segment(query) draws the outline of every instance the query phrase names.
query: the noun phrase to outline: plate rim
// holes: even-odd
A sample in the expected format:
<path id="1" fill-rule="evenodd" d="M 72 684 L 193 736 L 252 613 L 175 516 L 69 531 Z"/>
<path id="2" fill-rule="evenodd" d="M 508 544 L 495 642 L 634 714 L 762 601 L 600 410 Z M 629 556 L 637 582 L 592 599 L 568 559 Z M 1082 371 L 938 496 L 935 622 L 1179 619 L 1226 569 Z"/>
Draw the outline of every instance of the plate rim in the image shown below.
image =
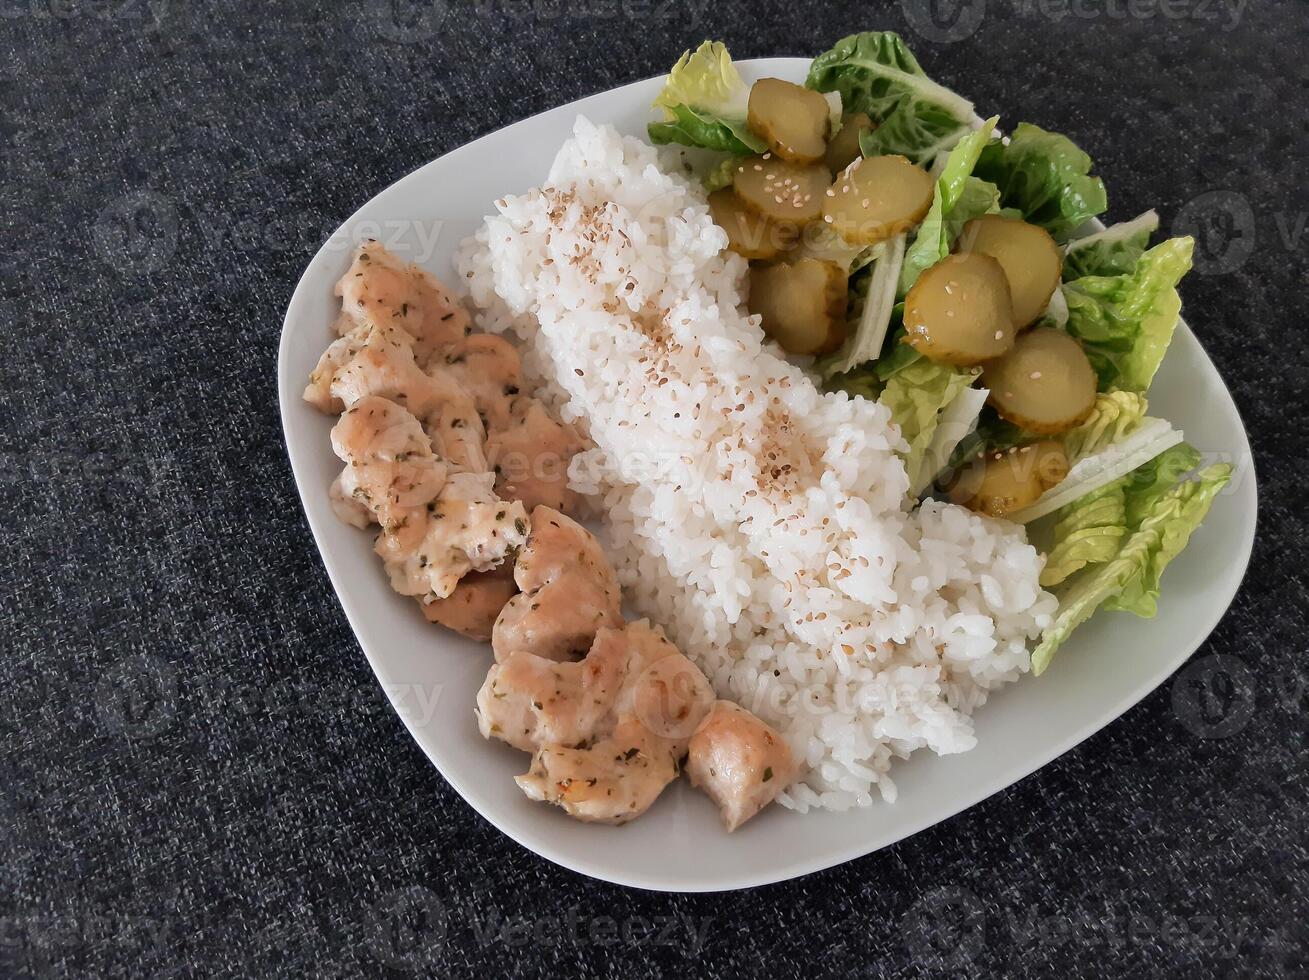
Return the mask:
<path id="1" fill-rule="evenodd" d="M 363 639 L 354 604 L 345 599 L 346 577 L 320 535 L 308 507 L 309 482 L 302 480 L 301 452 L 292 444 L 292 410 L 302 407 L 303 379 L 292 378 L 290 368 L 294 313 L 314 287 L 309 280 L 340 235 L 345 234 L 380 197 L 415 179 L 422 171 L 453 156 L 473 151 L 480 143 L 545 114 L 572 109 L 590 98 L 613 95 L 664 77 L 660 74 L 594 92 L 508 123 L 421 164 L 371 195 L 344 219 L 309 259 L 288 299 L 278 345 L 277 373 L 279 412 L 284 443 L 304 518 L 342 612 L 393 712 L 437 772 L 481 818 L 528 851 L 578 874 L 627 887 L 666 893 L 710 893 L 751 888 L 812 875 L 884 849 L 945 821 L 1008 789 L 1116 722 L 1177 672 L 1208 639 L 1239 594 L 1252 557 L 1258 522 L 1258 479 L 1247 427 L 1237 402 L 1212 357 L 1182 316 L 1177 325 L 1196 343 L 1231 404 L 1243 446 L 1232 447 L 1246 465 L 1251 497 L 1248 513 L 1249 532 L 1243 535 L 1240 569 L 1231 595 L 1207 617 L 1208 621 L 1193 643 L 1178 646 L 1138 685 L 1077 730 L 1027 757 L 1017 768 L 1000 779 L 919 820 L 903 823 L 891 837 L 868 846 L 857 844 L 818 859 L 797 858 L 756 871 L 744 872 L 719 885 L 681 884 L 626 869 L 606 869 L 577 859 L 568 851 L 542 839 L 526 840 L 480 805 L 464 781 L 441 765 L 383 677 L 383 669 Z M 736 60 L 737 67 L 757 72 L 809 63 L 809 58 L 792 56 Z"/>

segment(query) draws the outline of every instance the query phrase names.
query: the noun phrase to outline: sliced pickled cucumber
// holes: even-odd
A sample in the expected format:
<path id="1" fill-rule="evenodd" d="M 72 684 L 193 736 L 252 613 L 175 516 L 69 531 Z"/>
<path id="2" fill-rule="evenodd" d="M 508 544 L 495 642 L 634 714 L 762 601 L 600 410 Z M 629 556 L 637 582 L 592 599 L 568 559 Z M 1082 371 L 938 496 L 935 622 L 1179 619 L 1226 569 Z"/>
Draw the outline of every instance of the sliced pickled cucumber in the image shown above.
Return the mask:
<path id="1" fill-rule="evenodd" d="M 1054 440 L 1043 440 L 1023 446 L 979 455 L 962 466 L 946 491 L 952 501 L 993 517 L 1005 517 L 1036 502 L 1045 491 L 1058 484 L 1068 475 L 1069 463 L 1063 444 Z"/>
<path id="2" fill-rule="evenodd" d="M 972 461 L 963 470 L 949 490 L 951 499 L 973 510 L 993 517 L 1002 518 L 1035 502 L 1045 492 L 1030 453 L 1024 454 L 1015 448 L 987 454 Z"/>
<path id="3" fill-rule="evenodd" d="M 823 217 L 846 241 L 856 245 L 871 245 L 906 231 L 919 223 L 929 210 L 933 197 L 933 182 L 929 174 L 900 155 L 888 155 L 857 159 L 837 175 L 829 193 L 822 200 Z"/>
<path id="4" fill-rule="evenodd" d="M 776 78 L 763 78 L 753 84 L 748 101 L 748 127 L 765 142 L 774 153 L 786 160 L 801 163 L 813 163 L 824 158 L 830 125 L 830 113 L 827 101 L 819 92 Z"/>
<path id="5" fill-rule="evenodd" d="M 815 220 L 821 215 L 825 192 L 831 184 L 831 178 L 825 166 L 793 163 L 768 154 L 746 159 L 739 164 L 733 180 L 733 189 L 738 200 L 752 211 L 786 226 L 800 227 Z"/>
<path id="6" fill-rule="evenodd" d="M 990 389 L 989 400 L 1002 417 L 1028 431 L 1044 435 L 1057 434 L 1083 421 L 1093 409 L 1096 395 L 1096 375 L 1082 348 L 1074 338 L 1061 330 L 1046 327 L 1034 329 L 1020 336 L 1009 353 L 984 366 L 982 385 Z"/>
<path id="7" fill-rule="evenodd" d="M 973 365 L 1004 355 L 1013 346 L 1015 333 L 1008 285 L 1000 264 L 990 257 L 979 254 L 951 255 L 923 272 L 907 294 L 904 311 L 905 341 L 932 360 L 962 365 Z"/>
<path id="8" fill-rule="evenodd" d="M 876 125 L 866 113 L 858 112 L 844 115 L 841 129 L 828 141 L 824 162 L 834 177 L 861 155 L 859 138 L 862 133 L 875 129 Z"/>
<path id="9" fill-rule="evenodd" d="M 1033 323 L 1046 308 L 1061 276 L 1062 258 L 1059 248 L 1045 229 L 1018 219 L 988 213 L 966 223 L 959 238 L 959 251 L 989 255 L 999 262 L 1009 282 L 1015 322 L 1020 329 Z"/>
<path id="10" fill-rule="evenodd" d="M 809 258 L 751 267 L 748 309 L 761 315 L 764 333 L 778 342 L 786 351 L 796 354 L 825 354 L 838 349 L 845 339 L 847 284 L 845 271 L 834 263 Z"/>
<path id="11" fill-rule="evenodd" d="M 1068 475 L 1070 464 L 1064 445 L 1059 440 L 1048 439 L 1020 448 L 1019 453 L 1031 452 L 1034 457 L 1034 467 L 1044 490 L 1048 490 L 1062 482 Z"/>
<path id="12" fill-rule="evenodd" d="M 748 209 L 739 202 L 731 188 L 723 188 L 709 195 L 708 202 L 714 222 L 724 229 L 729 239 L 729 249 L 749 259 L 764 260 L 773 258 L 794 243 L 798 234 L 794 227 L 782 225 Z"/>

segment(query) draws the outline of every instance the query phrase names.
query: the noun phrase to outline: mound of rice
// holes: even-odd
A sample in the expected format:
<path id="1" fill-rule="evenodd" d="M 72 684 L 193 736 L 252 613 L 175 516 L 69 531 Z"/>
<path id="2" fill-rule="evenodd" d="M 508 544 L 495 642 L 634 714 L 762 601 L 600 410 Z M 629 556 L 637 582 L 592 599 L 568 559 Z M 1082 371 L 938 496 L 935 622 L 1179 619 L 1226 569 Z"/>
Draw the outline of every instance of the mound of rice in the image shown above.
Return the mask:
<path id="1" fill-rule="evenodd" d="M 1042 561 L 1017 527 L 932 501 L 912 511 L 906 472 L 895 451 L 903 445 L 886 408 L 871 401 L 820 392 L 804 371 L 784 360 L 742 308 L 745 261 L 726 250 L 726 236 L 711 220 L 701 188 L 663 170 L 652 147 L 579 117 L 542 187 L 495 203 L 499 212 L 462 246 L 457 265 L 486 330 L 515 332 L 544 400 L 588 431 L 597 448 L 575 459 L 569 478 L 595 504 L 604 540 L 632 608 L 655 621 L 703 668 L 718 690 L 781 729 L 809 771 L 782 799 L 799 810 L 869 805 L 873 786 L 893 801 L 890 761 L 924 746 L 940 754 L 965 751 L 975 744 L 970 715 L 991 690 L 1028 670 L 1027 641 L 1048 624 L 1056 600 L 1037 586 Z"/>

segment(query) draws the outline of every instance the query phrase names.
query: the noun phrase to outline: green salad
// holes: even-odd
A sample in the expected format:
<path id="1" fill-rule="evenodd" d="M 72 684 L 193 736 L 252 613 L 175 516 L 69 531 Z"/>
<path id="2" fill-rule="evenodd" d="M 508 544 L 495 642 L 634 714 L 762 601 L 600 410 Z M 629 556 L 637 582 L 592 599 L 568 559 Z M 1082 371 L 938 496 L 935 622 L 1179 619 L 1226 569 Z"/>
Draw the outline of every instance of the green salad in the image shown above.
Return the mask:
<path id="1" fill-rule="evenodd" d="M 1048 558 L 1040 581 L 1060 598 L 1059 610 L 1033 654 L 1033 671 L 1040 674 L 1072 631 L 1100 608 L 1154 616 L 1163 569 L 1183 548 L 1232 474 L 1229 464 L 1201 466 L 1201 456 L 1168 421 L 1148 414 L 1148 392 L 1180 318 L 1179 282 L 1191 266 L 1193 241 L 1186 236 L 1149 244 L 1159 222 L 1154 212 L 1088 234 L 1088 222 L 1107 211 L 1106 191 L 1088 155 L 1065 136 L 1023 121 L 1003 132 L 998 117 L 980 118 L 969 101 L 931 80 L 899 36 L 889 31 L 849 35 L 812 61 L 804 85 L 768 78 L 746 85 L 721 42 L 706 42 L 677 61 L 654 105 L 662 117 L 648 126 L 652 142 L 689 147 L 685 161 L 705 186 L 714 220 L 726 231 L 730 248 L 749 260 L 749 308 L 789 354 L 812 357 L 812 369 L 828 388 L 884 404 L 903 435 L 905 464 L 914 495 L 945 498 L 989 516 L 1023 523 Z"/>

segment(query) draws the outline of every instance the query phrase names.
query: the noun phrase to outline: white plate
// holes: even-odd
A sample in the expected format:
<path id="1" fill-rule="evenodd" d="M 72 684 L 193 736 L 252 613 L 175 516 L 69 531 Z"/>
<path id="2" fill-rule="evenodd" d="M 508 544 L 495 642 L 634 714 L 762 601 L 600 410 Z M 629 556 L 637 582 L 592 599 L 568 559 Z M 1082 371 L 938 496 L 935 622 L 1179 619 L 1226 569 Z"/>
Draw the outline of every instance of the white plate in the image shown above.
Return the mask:
<path id="1" fill-rule="evenodd" d="M 369 661 L 411 734 L 450 784 L 482 815 L 527 849 L 578 872 L 626 885 L 663 890 L 704 891 L 742 888 L 799 876 L 858 857 L 924 829 L 1005 788 L 1110 723 L 1178 668 L 1216 626 L 1239 586 L 1252 548 L 1256 514 L 1256 487 L 1249 447 L 1238 411 L 1213 365 L 1187 327 L 1181 325 L 1151 394 L 1151 410 L 1181 426 L 1194 446 L 1235 462 L 1236 475 L 1187 549 L 1166 573 L 1159 616 L 1147 622 L 1125 614 L 1100 614 L 1078 631 L 1042 677 L 1025 679 L 999 692 L 977 717 L 978 748 L 961 756 L 937 757 L 923 751 L 893 769 L 900 802 L 845 813 L 813 812 L 803 816 L 774 806 L 733 835 L 723 832 L 709 800 L 679 780 L 643 818 L 621 829 L 577 824 L 557 809 L 527 801 L 511 777 L 526 770 L 528 755 L 479 737 L 473 714 L 474 697 L 491 661 L 489 649 L 426 623 L 414 602 L 390 591 L 368 535 L 341 524 L 332 514 L 326 491 L 340 467 L 328 444 L 332 421 L 300 400 L 305 381 L 332 336 L 330 327 L 338 306 L 331 287 L 348 265 L 351 244 L 371 236 L 453 284 L 451 257 L 462 237 L 474 231 L 497 197 L 539 185 L 578 113 L 642 136 L 660 80 L 652 78 L 578 101 L 497 131 L 432 162 L 378 194 L 348 220 L 310 262 L 287 308 L 279 354 L 280 403 L 288 451 L 308 520 L 340 602 Z M 802 81 L 809 61 L 788 57 L 739 63 L 747 80 L 768 75 Z"/>

